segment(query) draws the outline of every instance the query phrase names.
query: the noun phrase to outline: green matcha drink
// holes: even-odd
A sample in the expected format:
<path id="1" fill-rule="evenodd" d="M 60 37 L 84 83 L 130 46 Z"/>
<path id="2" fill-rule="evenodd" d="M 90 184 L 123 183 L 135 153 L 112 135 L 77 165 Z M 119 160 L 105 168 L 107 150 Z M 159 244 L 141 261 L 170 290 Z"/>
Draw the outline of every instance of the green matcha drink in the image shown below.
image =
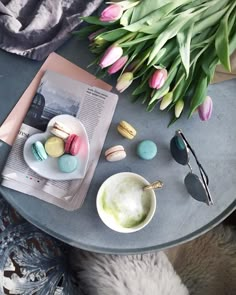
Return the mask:
<path id="1" fill-rule="evenodd" d="M 144 185 L 146 184 L 143 179 L 138 177 L 134 174 L 130 173 L 120 173 L 120 177 L 111 177 L 108 182 L 105 182 L 101 189 L 101 193 L 100 204 L 104 211 L 111 216 L 112 216 L 116 223 L 123 227 L 128 228 L 134 227 L 142 223 L 146 218 L 150 210 L 152 203 L 152 192 L 143 190 Z"/>

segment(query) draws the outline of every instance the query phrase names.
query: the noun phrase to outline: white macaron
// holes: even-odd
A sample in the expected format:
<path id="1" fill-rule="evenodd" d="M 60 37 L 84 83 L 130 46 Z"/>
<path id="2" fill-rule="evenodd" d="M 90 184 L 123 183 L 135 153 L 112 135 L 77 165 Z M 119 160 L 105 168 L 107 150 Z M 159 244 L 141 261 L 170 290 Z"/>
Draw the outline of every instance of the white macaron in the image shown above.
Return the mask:
<path id="1" fill-rule="evenodd" d="M 117 145 L 115 146 L 114 146 L 110 148 L 105 151 L 105 156 L 107 161 L 112 162 L 119 161 L 125 158 L 126 157 L 126 153 L 123 146 L 121 145 Z"/>
<path id="2" fill-rule="evenodd" d="M 51 131 L 52 134 L 60 138 L 64 139 L 64 140 L 68 138 L 71 133 L 71 130 L 66 126 L 60 122 L 59 124 L 59 122 L 55 122 L 50 131 Z"/>

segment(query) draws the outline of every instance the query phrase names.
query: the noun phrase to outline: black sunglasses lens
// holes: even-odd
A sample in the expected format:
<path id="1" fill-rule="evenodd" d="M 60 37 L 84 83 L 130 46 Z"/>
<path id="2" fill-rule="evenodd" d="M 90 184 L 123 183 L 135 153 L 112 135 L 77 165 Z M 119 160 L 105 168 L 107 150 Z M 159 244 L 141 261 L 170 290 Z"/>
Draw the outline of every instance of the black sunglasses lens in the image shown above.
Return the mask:
<path id="1" fill-rule="evenodd" d="M 186 177 L 185 178 L 184 182 L 188 192 L 193 198 L 201 202 L 207 203 L 207 204 L 209 203 L 208 198 L 207 192 L 200 178 L 196 175 L 192 173 L 188 173 Z"/>
<path id="2" fill-rule="evenodd" d="M 170 149 L 172 156 L 175 160 L 177 162 L 180 164 L 185 165 L 187 165 L 189 161 L 187 148 L 185 143 L 180 135 L 175 135 L 171 140 L 170 145 Z"/>

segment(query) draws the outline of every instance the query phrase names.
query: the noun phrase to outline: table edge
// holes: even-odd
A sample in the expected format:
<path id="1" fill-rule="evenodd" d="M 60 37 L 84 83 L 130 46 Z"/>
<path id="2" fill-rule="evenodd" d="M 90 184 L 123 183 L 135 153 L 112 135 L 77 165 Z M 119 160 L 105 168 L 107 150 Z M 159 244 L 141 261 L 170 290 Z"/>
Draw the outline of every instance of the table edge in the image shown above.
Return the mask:
<path id="1" fill-rule="evenodd" d="M 164 250 L 170 248 L 177 246 L 192 240 L 207 232 L 212 229 L 219 224 L 231 214 L 236 208 L 236 199 L 219 215 L 210 222 L 205 225 L 197 230 L 191 233 L 173 241 L 160 244 L 155 246 L 151 246 L 143 248 L 136 248 L 138 249 L 130 248 L 122 249 L 108 248 L 93 246 L 89 246 L 84 244 L 69 240 L 63 236 L 43 226 L 38 224 L 37 221 L 33 220 L 31 216 L 29 216 L 21 209 L 14 205 L 14 202 L 6 196 L 7 192 L 0 191 L 5 200 L 24 218 L 29 222 L 46 233 L 63 242 L 69 245 L 84 250 L 104 254 L 134 254 L 147 253 Z"/>

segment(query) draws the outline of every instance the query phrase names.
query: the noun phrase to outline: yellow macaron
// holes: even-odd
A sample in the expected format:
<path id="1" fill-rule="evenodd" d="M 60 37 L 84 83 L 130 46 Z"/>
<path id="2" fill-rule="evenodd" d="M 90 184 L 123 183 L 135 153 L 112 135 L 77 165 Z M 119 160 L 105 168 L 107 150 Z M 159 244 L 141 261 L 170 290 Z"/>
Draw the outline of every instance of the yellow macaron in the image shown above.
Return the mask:
<path id="1" fill-rule="evenodd" d="M 120 121 L 120 122 L 117 127 L 117 131 L 124 137 L 128 139 L 133 139 L 135 137 L 137 132 L 136 131 L 133 126 L 128 123 L 129 122 L 124 121 Z"/>
<path id="2" fill-rule="evenodd" d="M 54 137 L 51 137 L 46 141 L 44 146 L 46 151 L 48 155 L 55 158 L 59 157 L 64 154 L 64 143 L 63 139 L 62 139 L 58 137 L 52 136 Z"/>

